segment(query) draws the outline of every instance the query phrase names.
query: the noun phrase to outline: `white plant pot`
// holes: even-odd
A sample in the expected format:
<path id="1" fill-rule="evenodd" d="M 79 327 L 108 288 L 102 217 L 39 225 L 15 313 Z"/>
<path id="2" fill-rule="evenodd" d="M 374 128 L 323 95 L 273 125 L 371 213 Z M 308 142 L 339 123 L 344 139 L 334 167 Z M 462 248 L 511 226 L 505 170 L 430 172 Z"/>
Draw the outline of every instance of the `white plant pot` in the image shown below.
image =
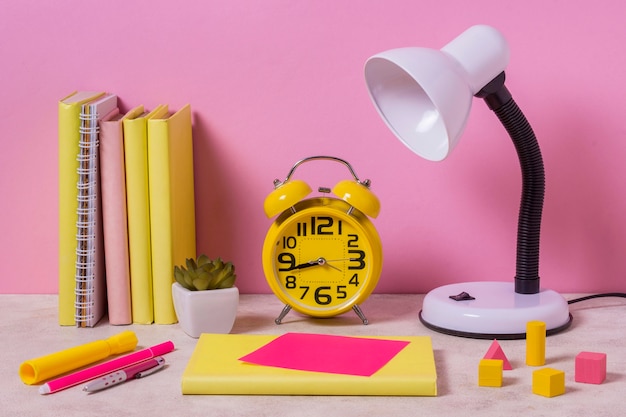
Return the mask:
<path id="1" fill-rule="evenodd" d="M 239 298 L 239 292 L 237 287 L 233 287 L 224 289 L 200 291 L 191 291 L 174 282 L 172 285 L 172 291 L 174 307 L 180 326 L 186 334 L 194 338 L 198 338 L 203 333 L 229 333 L 232 329 L 236 316 Z"/>

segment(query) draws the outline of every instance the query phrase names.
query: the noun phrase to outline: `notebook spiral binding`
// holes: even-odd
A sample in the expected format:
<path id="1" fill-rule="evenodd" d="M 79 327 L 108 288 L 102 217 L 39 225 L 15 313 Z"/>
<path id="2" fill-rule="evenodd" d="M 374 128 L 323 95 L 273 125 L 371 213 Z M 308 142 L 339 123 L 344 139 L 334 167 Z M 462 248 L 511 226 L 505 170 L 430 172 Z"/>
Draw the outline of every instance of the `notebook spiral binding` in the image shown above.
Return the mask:
<path id="1" fill-rule="evenodd" d="M 77 327 L 88 327 L 89 323 L 95 318 L 94 308 L 95 304 L 95 290 L 93 286 L 93 278 L 96 273 L 96 234 L 98 205 L 98 148 L 99 144 L 98 137 L 98 117 L 97 113 L 90 114 L 89 106 L 83 106 L 80 116 L 81 125 L 80 130 L 79 152 L 77 156 L 78 166 L 77 170 L 78 176 L 77 188 L 78 192 L 77 198 L 78 202 L 76 227 L 77 231 L 76 237 L 77 243 L 76 255 L 75 320 Z"/>

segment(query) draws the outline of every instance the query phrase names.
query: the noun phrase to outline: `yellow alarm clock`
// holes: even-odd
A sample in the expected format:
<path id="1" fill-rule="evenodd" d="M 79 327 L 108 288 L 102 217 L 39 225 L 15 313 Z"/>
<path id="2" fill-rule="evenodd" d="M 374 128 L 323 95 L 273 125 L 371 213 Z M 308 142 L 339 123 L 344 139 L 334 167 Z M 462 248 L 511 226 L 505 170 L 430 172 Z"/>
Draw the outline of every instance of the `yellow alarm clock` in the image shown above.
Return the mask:
<path id="1" fill-rule="evenodd" d="M 278 325 L 291 309 L 313 317 L 331 317 L 353 309 L 365 325 L 369 322 L 358 305 L 372 293 L 380 277 L 383 259 L 381 240 L 369 217 L 376 218 L 380 210 L 380 202 L 370 189 L 370 180 L 360 181 L 349 163 L 342 159 L 329 156 L 313 156 L 297 161 L 284 181 L 274 180 L 274 190 L 265 198 L 264 209 L 268 218 L 277 217 L 268 231 L 263 245 L 262 258 L 265 277 L 272 291 L 286 306 L 275 321 Z M 318 190 L 323 196 L 304 199 L 313 191 L 303 180 L 290 180 L 294 172 L 301 164 L 316 160 L 330 160 L 346 165 L 354 179 L 342 180 L 331 189 L 321 186 Z M 339 198 L 324 196 L 331 192 Z"/>

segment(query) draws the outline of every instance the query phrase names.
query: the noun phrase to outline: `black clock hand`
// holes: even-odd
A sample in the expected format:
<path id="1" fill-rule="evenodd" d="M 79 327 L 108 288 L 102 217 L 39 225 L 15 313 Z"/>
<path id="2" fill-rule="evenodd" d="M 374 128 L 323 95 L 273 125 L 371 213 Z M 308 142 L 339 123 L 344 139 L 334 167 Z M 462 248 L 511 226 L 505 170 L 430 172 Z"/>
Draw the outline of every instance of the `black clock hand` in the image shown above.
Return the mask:
<path id="1" fill-rule="evenodd" d="M 326 265 L 330 267 L 339 271 L 341 271 L 342 270 L 338 268 L 335 266 L 327 262 L 341 261 L 347 259 L 337 259 L 329 261 L 322 257 L 321 257 L 314 260 L 308 261 L 308 262 L 293 266 L 288 269 L 285 269 L 285 271 L 289 271 L 297 269 L 302 269 L 314 266 L 319 266 Z M 347 260 L 351 260 L 349 257 Z"/>
<path id="2" fill-rule="evenodd" d="M 301 263 L 303 264 L 296 265 L 287 269 L 283 269 L 286 271 L 290 271 L 298 269 L 302 269 L 314 266 L 321 265 L 318 261 L 319 260 L 313 260 L 315 261 L 310 261 L 306 263 Z"/>

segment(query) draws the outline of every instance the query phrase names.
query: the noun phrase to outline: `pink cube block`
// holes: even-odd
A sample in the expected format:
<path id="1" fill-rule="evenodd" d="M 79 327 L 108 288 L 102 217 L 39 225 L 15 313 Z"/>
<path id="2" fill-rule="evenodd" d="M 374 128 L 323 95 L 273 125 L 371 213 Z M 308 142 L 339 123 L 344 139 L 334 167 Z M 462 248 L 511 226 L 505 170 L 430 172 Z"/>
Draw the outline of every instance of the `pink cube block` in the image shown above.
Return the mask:
<path id="1" fill-rule="evenodd" d="M 578 382 L 596 384 L 601 384 L 606 378 L 606 353 L 590 352 L 580 352 L 575 359 L 575 381 Z"/>

